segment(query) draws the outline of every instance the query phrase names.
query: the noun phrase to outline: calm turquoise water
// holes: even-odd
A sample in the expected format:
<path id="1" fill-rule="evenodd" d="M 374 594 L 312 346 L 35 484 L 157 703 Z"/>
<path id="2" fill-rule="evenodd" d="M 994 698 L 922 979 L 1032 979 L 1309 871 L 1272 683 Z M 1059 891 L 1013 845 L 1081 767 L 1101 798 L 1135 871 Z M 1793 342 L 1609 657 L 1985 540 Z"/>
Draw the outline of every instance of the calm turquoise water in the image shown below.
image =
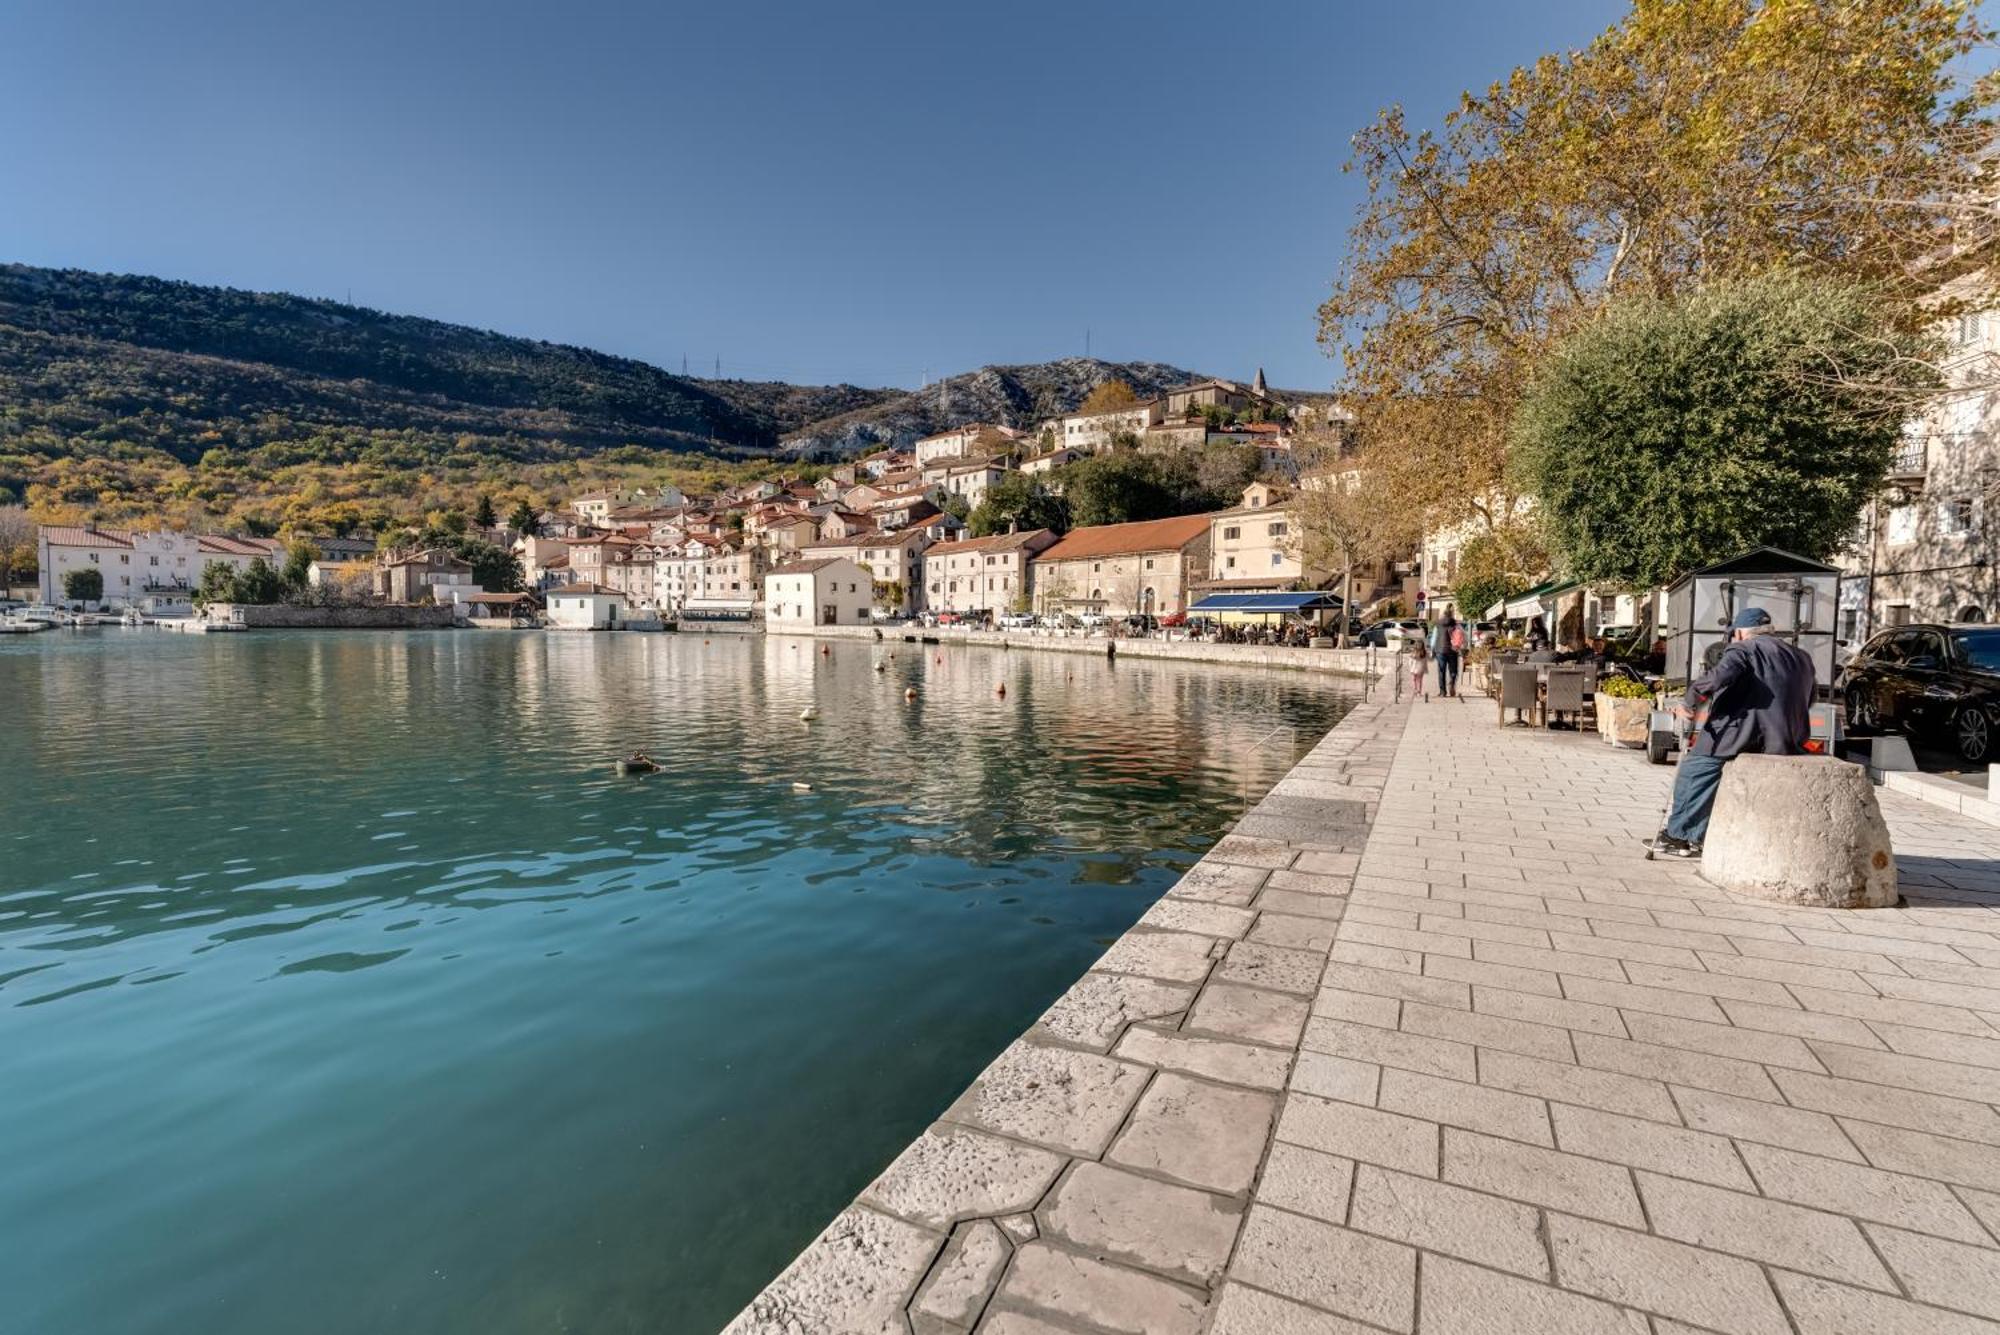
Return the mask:
<path id="1" fill-rule="evenodd" d="M 111 629 L 0 639 L 0 1331 L 51 1335 L 715 1331 L 1346 708 L 1343 690 L 1308 678 L 1055 655 L 860 643 L 731 637 L 279 633 L 197 637 Z M 673 763 L 667 774 L 616 780 L 608 760 L 639 744 Z"/>

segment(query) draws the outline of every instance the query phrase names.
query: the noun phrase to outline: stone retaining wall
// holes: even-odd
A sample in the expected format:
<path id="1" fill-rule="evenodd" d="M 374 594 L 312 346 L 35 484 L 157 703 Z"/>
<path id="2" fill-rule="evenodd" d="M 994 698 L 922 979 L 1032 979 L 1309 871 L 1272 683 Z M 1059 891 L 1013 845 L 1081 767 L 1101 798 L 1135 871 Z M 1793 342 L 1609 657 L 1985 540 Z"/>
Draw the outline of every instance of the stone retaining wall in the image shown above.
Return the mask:
<path id="1" fill-rule="evenodd" d="M 1163 1335 L 1198 1335 L 1205 1327 L 1257 1180 L 1288 1172 L 1272 1142 L 1274 1119 L 1408 710 L 1364 703 L 1348 715 L 883 1173 L 728 1327 L 727 1334 L 1035 1332 L 1082 1327 Z"/>
<path id="2" fill-rule="evenodd" d="M 1097 636 L 971 630 L 945 627 L 919 630 L 900 626 L 880 628 L 885 642 L 931 637 L 945 644 L 965 644 L 1004 648 L 1030 648 L 1104 656 L 1113 645 L 1118 657 L 1207 662 L 1242 667 L 1274 667 L 1371 678 L 1385 670 L 1394 656 L 1379 650 L 1357 649 L 1335 650 L 1194 641 L 1170 641 L 1140 638 L 1113 640 Z M 849 639 L 874 640 L 876 628 L 859 626 L 821 626 L 790 629 L 770 633 Z"/>
<path id="3" fill-rule="evenodd" d="M 208 605 L 204 615 L 209 621 L 239 621 L 248 628 L 405 629 L 450 629 L 455 622 L 451 606 L 407 605 L 374 605 L 327 607 L 312 607 L 285 605 L 243 605 L 219 603 Z"/>

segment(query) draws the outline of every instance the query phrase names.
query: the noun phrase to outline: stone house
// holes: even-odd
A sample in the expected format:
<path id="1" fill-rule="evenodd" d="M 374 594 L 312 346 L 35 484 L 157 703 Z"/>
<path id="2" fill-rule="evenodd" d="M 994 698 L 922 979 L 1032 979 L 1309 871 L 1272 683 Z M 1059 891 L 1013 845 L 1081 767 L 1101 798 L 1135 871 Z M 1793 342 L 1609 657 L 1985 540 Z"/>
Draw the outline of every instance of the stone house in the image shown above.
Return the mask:
<path id="1" fill-rule="evenodd" d="M 1208 568 L 1211 515 L 1202 515 L 1075 529 L 1033 560 L 1031 577 L 1036 608 L 1043 612 L 1100 613 L 1114 617 L 1138 613 L 1164 615 L 1184 611 L 1195 584 L 1204 578 Z"/>
<path id="2" fill-rule="evenodd" d="M 764 577 L 764 600 L 767 627 L 773 631 L 820 625 L 864 625 L 870 623 L 873 600 L 873 581 L 870 573 L 846 557 L 825 557 L 795 561 L 772 569 Z"/>
<path id="3" fill-rule="evenodd" d="M 378 572 L 377 593 L 389 602 L 450 604 L 454 599 L 452 591 L 479 592 L 470 563 L 443 548 L 426 550 L 386 561 Z"/>

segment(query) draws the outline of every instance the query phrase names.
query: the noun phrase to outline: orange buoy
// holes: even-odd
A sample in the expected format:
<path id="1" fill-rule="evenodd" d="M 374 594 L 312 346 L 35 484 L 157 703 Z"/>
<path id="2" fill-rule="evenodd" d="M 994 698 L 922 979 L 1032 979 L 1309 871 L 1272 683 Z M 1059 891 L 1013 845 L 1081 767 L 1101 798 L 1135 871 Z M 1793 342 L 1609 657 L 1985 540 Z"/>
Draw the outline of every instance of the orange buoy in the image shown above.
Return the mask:
<path id="1" fill-rule="evenodd" d="M 919 695 L 915 687 L 907 687 L 904 693 L 904 699 L 908 702 L 915 701 Z"/>
<path id="2" fill-rule="evenodd" d="M 1006 696 L 1006 684 L 1003 682 L 996 685 L 996 694 L 1002 697 Z"/>
<path id="3" fill-rule="evenodd" d="M 823 645 L 821 651 L 822 655 L 830 656 L 830 646 Z"/>

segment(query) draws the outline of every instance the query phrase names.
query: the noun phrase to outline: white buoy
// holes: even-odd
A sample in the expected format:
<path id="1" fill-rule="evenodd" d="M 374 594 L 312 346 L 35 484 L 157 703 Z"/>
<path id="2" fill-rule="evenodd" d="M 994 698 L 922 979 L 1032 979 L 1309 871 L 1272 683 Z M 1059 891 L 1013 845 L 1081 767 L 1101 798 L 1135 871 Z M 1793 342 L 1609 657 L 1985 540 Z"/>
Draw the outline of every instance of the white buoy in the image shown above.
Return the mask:
<path id="1" fill-rule="evenodd" d="M 809 722 L 813 721 L 819 716 L 816 707 L 808 706 L 800 712 L 799 717 L 802 721 Z"/>
<path id="2" fill-rule="evenodd" d="M 791 786 L 795 792 L 808 793 L 813 791 L 813 787 L 810 783 L 794 781 Z"/>
<path id="3" fill-rule="evenodd" d="M 904 693 L 904 697 L 906 701 L 914 701 L 918 698 L 918 693 L 915 687 L 907 687 Z"/>
<path id="4" fill-rule="evenodd" d="M 878 662 L 874 666 L 874 671 L 878 673 L 882 673 L 886 671 L 886 664 Z"/>

